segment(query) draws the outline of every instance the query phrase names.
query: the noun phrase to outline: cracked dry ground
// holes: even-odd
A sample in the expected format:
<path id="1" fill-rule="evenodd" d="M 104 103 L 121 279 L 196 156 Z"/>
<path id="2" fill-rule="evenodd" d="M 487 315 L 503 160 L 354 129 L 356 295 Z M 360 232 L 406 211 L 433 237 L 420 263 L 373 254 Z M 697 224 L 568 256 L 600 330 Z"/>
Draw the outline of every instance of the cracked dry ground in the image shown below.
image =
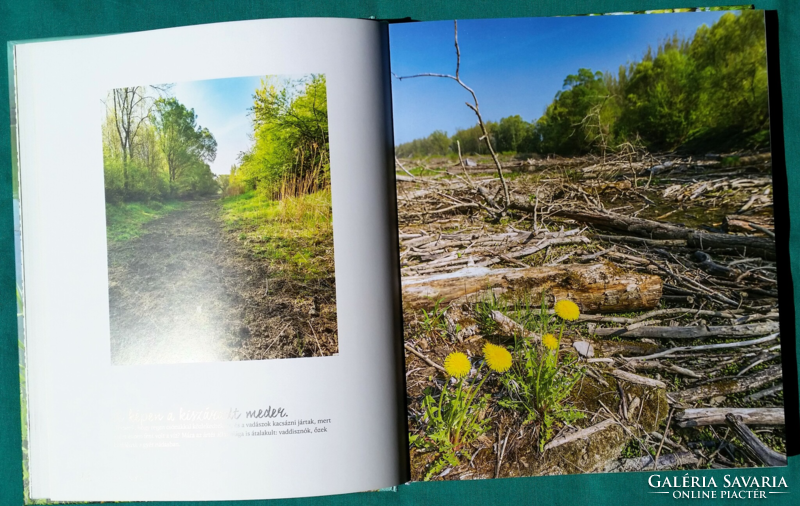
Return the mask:
<path id="1" fill-rule="evenodd" d="M 270 276 L 268 260 L 255 258 L 223 225 L 219 200 L 191 201 L 183 208 L 146 224 L 144 233 L 136 239 L 109 245 L 109 291 L 112 365 L 231 361 L 332 355 L 338 352 L 335 301 L 335 287 L 331 283 L 311 294 L 306 286 L 284 277 Z"/>

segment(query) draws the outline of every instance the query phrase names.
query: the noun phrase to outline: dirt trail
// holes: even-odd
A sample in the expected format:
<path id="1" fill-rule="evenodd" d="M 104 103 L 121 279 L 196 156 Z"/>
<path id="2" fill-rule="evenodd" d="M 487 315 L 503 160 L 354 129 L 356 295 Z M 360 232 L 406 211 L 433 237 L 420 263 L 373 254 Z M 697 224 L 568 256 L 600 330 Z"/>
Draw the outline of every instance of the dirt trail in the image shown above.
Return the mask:
<path id="1" fill-rule="evenodd" d="M 312 319 L 314 300 L 309 297 L 298 297 L 288 280 L 270 279 L 268 295 L 265 290 L 269 269 L 266 261 L 252 257 L 232 234 L 223 228 L 218 200 L 191 201 L 186 207 L 147 224 L 142 237 L 109 247 L 109 284 L 112 364 L 120 365 L 266 359 L 335 354 L 337 350 L 335 312 L 326 311 Z"/>
<path id="2" fill-rule="evenodd" d="M 218 260 L 226 255 L 229 247 L 218 219 L 218 204 L 214 201 L 199 201 L 148 224 L 146 233 L 141 237 L 109 248 L 109 277 L 112 363 L 117 364 L 199 362 L 228 360 L 237 340 L 230 322 L 240 320 L 240 312 L 224 286 L 225 266 Z"/>

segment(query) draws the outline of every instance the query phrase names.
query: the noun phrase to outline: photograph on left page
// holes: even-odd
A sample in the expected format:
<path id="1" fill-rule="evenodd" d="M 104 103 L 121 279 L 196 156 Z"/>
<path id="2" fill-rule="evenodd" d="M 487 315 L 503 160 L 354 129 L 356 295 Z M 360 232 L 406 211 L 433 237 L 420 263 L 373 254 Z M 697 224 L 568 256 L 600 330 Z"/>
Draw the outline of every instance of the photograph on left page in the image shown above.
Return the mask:
<path id="1" fill-rule="evenodd" d="M 115 365 L 167 364 L 330 356 L 338 354 L 338 345 L 326 77 L 321 74 L 256 76 L 124 87 L 109 90 L 103 104 L 102 137 L 107 230 L 111 363 Z"/>

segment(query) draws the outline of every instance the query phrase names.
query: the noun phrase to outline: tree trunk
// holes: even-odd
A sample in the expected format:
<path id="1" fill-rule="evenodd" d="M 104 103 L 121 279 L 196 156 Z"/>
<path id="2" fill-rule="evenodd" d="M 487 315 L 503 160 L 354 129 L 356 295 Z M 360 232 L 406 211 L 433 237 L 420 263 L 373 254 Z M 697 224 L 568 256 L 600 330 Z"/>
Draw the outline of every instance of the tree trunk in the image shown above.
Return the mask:
<path id="1" fill-rule="evenodd" d="M 402 280 L 403 304 L 412 308 L 431 308 L 437 303 L 444 305 L 454 302 L 477 301 L 488 291 L 498 294 L 505 293 L 529 300 L 532 305 L 540 305 L 543 292 L 556 300 L 569 299 L 577 303 L 583 312 L 622 312 L 654 309 L 662 296 L 662 280 L 659 276 L 627 272 L 605 263 L 587 265 L 578 264 L 524 268 L 492 269 L 481 267 L 471 267 L 450 273 L 419 277 L 407 277 Z"/>

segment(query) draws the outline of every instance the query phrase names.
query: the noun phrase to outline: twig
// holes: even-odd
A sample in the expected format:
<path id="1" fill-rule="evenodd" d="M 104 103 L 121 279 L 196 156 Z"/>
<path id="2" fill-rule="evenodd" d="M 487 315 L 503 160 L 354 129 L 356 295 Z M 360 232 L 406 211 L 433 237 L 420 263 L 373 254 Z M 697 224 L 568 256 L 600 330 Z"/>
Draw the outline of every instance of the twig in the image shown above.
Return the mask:
<path id="1" fill-rule="evenodd" d="M 407 170 L 395 155 L 395 160 L 397 165 L 409 176 L 413 179 L 414 179 L 414 175 Z"/>
<path id="2" fill-rule="evenodd" d="M 699 351 L 715 349 L 735 348 L 756 345 L 776 339 L 781 333 L 775 333 L 768 336 L 756 339 L 731 343 L 724 343 L 708 345 L 692 346 L 677 347 L 661 352 L 649 355 L 636 357 L 620 357 L 631 362 L 635 360 L 639 361 L 648 360 L 665 356 L 684 351 Z"/>
<path id="3" fill-rule="evenodd" d="M 310 320 L 308 323 L 310 328 L 311 328 L 317 347 L 320 353 L 320 355 L 324 355 L 323 353 L 317 337 L 312 325 L 311 324 Z"/>
<path id="4" fill-rule="evenodd" d="M 404 343 L 404 348 L 418 357 L 431 366 L 442 372 L 447 373 L 444 367 L 434 362 L 428 358 L 423 354 L 412 347 L 408 343 Z"/>
<path id="5" fill-rule="evenodd" d="M 659 446 L 654 459 L 654 469 L 658 469 L 657 464 L 658 466 L 658 461 L 662 448 L 663 448 L 664 440 L 668 437 L 668 433 L 672 417 L 674 412 L 674 408 L 670 410 L 669 415 L 666 424 L 664 432 L 664 439 L 661 439 Z"/>
<path id="6" fill-rule="evenodd" d="M 492 145 L 490 136 L 479 110 L 479 103 L 476 95 L 473 89 L 466 85 L 460 78 L 460 48 L 458 42 L 457 21 L 454 21 L 454 39 L 457 57 L 456 72 L 455 76 L 447 74 L 433 73 L 423 73 L 406 76 L 394 76 L 399 80 L 422 77 L 435 77 L 451 79 L 455 81 L 463 88 L 471 94 L 474 104 L 464 103 L 476 114 L 482 133 L 482 137 L 489 150 L 497 170 L 502 187 L 505 201 L 501 212 L 505 212 L 511 204 L 510 195 L 507 184 L 502 171 L 502 166 Z"/>

